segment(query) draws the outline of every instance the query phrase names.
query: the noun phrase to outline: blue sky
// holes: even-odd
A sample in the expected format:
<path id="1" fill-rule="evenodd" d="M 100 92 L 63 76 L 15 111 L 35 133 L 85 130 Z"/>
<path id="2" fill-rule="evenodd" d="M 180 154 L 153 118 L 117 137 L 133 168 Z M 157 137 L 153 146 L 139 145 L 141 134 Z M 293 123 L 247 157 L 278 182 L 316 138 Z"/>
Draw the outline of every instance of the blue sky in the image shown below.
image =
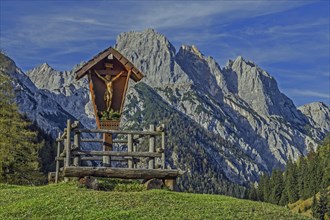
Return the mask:
<path id="1" fill-rule="evenodd" d="M 330 106 L 330 83 L 329 62 L 330 56 L 329 1 L 293 1 L 162 1 L 67 1 L 47 0 L 43 1 L 33 0 L 29 1 L 1 0 L 0 49 L 14 59 L 18 66 L 25 71 L 45 62 L 49 63 L 52 67 L 58 70 L 70 70 L 75 64 L 88 60 L 100 51 L 115 44 L 117 35 L 122 32 L 132 31 L 141 31 L 151 27 L 166 36 L 177 49 L 183 44 L 195 44 L 204 55 L 209 55 L 215 58 L 222 68 L 229 59 L 234 59 L 240 55 L 262 67 L 276 79 L 281 91 L 291 98 L 297 106 L 314 101 L 321 101 Z"/>

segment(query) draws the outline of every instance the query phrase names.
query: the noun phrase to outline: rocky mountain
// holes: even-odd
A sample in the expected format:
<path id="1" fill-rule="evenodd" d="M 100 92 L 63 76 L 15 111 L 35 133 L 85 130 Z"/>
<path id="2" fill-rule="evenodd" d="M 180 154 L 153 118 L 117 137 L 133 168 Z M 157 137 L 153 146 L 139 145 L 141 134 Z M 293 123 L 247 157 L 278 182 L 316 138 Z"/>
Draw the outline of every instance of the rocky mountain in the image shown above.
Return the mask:
<path id="1" fill-rule="evenodd" d="M 304 115 L 306 115 L 309 121 L 309 125 L 310 125 L 325 133 L 329 132 L 330 128 L 330 114 L 329 107 L 323 103 L 319 102 L 316 102 L 308 104 L 302 106 L 298 108 Z"/>
<path id="2" fill-rule="evenodd" d="M 126 101 L 122 127 L 136 129 L 147 128 L 150 123 L 165 123 L 168 131 L 167 162 L 168 166 L 180 168 L 189 172 L 179 181 L 180 189 L 189 191 L 221 193 L 236 195 L 241 193 L 241 189 L 233 184 L 246 185 L 257 180 L 260 172 L 269 172 L 276 167 L 282 167 L 290 157 L 296 159 L 301 155 L 306 154 L 308 148 L 316 148 L 318 143 L 330 130 L 329 107 L 321 103 L 313 103 L 297 109 L 289 98 L 281 93 L 274 78 L 256 64 L 241 57 L 228 61 L 225 67 L 221 68 L 213 58 L 205 56 L 194 46 L 184 45 L 177 51 L 167 38 L 151 29 L 141 32 L 131 32 L 123 33 L 118 36 L 115 48 L 130 60 L 146 75 L 140 83 L 130 85 Z M 66 118 L 78 119 L 86 127 L 94 127 L 93 115 L 86 80 L 75 81 L 73 71 L 59 72 L 53 69 L 47 64 L 43 64 L 29 71 L 25 74 L 13 65 L 4 69 L 13 77 L 17 93 L 17 101 L 22 112 L 24 112 L 42 128 L 55 136 L 60 128 L 64 127 Z"/>
<path id="3" fill-rule="evenodd" d="M 31 80 L 35 87 L 37 87 L 38 91 L 42 91 L 47 97 L 47 98 L 60 105 L 63 109 L 67 109 L 71 113 L 72 117 L 81 122 L 83 126 L 93 128 L 95 123 L 93 108 L 89 96 L 88 79 L 83 79 L 77 82 L 74 78 L 74 71 L 78 69 L 82 64 L 76 65 L 71 71 L 67 71 L 61 72 L 55 70 L 46 63 L 41 65 L 27 72 L 26 71 L 26 76 Z M 60 121 L 63 123 L 63 120 Z"/>

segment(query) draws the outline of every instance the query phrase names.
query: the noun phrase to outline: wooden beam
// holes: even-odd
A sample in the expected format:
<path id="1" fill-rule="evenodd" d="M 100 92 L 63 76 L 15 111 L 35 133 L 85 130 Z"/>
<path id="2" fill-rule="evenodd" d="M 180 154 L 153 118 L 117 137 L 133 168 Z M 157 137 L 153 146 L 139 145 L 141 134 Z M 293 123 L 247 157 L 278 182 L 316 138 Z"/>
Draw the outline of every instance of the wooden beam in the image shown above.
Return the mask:
<path id="1" fill-rule="evenodd" d="M 103 157 L 101 156 L 87 156 L 85 157 L 80 157 L 80 161 L 102 161 L 103 159 Z M 132 159 L 132 157 L 131 157 L 125 156 L 127 157 L 112 157 L 111 161 L 126 161 L 130 159 Z M 65 158 L 63 157 L 55 157 L 55 160 L 58 161 L 64 161 Z M 140 160 L 136 158 L 133 158 L 134 161 L 136 161 L 140 162 Z"/>
<path id="2" fill-rule="evenodd" d="M 122 156 L 139 157 L 161 157 L 162 153 L 154 152 L 128 152 L 110 151 L 74 151 L 73 150 L 72 155 L 86 155 L 105 156 Z"/>
<path id="3" fill-rule="evenodd" d="M 59 170 L 60 166 L 59 162 L 60 164 L 59 160 L 56 160 L 56 166 L 55 179 L 55 183 L 58 183 L 59 175 Z M 61 156 L 60 155 L 61 141 L 58 141 L 57 146 L 57 157 Z M 61 133 L 59 133 L 58 138 L 62 137 L 61 136 Z"/>
<path id="4" fill-rule="evenodd" d="M 97 127 L 100 128 L 100 124 L 98 115 L 98 111 L 95 99 L 94 87 L 91 75 L 91 71 L 89 69 L 88 74 L 89 87 L 92 101 L 93 104 L 94 112 L 96 120 Z"/>
<path id="5" fill-rule="evenodd" d="M 164 132 L 165 128 L 165 126 L 163 123 L 162 125 L 161 128 L 162 126 L 161 132 L 162 130 L 161 137 L 161 143 L 162 155 L 161 159 L 162 163 L 162 169 L 165 169 L 166 164 L 165 163 L 165 130 Z"/>
<path id="6" fill-rule="evenodd" d="M 76 74 L 76 80 L 78 80 L 84 76 L 85 76 L 87 71 L 89 70 L 95 65 L 106 57 L 111 54 L 111 50 L 110 52 L 111 47 L 110 47 L 105 50 L 101 52 L 97 55 L 95 56 L 83 66 L 75 72 Z"/>
<path id="7" fill-rule="evenodd" d="M 103 146 L 102 148 L 103 152 L 112 151 L 113 146 L 112 145 L 112 134 L 103 133 Z M 110 155 L 107 155 L 103 154 L 103 165 L 109 167 L 111 166 L 111 160 Z"/>
<path id="8" fill-rule="evenodd" d="M 129 80 L 131 73 L 131 71 L 129 71 L 127 76 L 124 89 L 123 94 L 123 96 L 120 108 L 120 114 L 122 114 L 124 102 L 125 102 L 126 94 L 128 86 Z"/>
<path id="9" fill-rule="evenodd" d="M 80 133 L 76 132 L 75 131 L 74 138 L 74 149 L 76 149 L 80 150 Z M 74 159 L 74 166 L 80 166 L 80 158 L 79 156 L 75 156 Z"/>
<path id="10" fill-rule="evenodd" d="M 130 62 L 120 53 L 116 50 L 110 47 L 109 47 L 95 56 L 79 69 L 75 72 L 76 76 L 75 79 L 78 80 L 86 75 L 89 70 L 93 68 L 93 66 L 94 66 L 102 60 L 111 54 L 124 66 L 127 71 L 129 71 L 133 69 L 133 73 L 131 77 L 135 82 L 139 81 L 143 78 L 143 74 Z"/>
<path id="11" fill-rule="evenodd" d="M 97 129 L 78 129 L 77 132 L 86 133 L 101 133 L 118 134 L 125 134 L 142 135 L 161 135 L 161 132 L 155 131 L 127 131 L 115 130 Z"/>
<path id="12" fill-rule="evenodd" d="M 128 149 L 128 153 L 131 153 L 133 150 L 133 136 L 134 135 L 130 134 L 128 136 L 128 143 L 127 145 Z M 130 159 L 128 161 L 128 168 L 133 168 L 133 161 L 134 160 Z"/>
<path id="13" fill-rule="evenodd" d="M 103 139 L 81 139 L 80 142 L 96 142 L 103 143 Z M 113 140 L 113 143 L 123 143 L 123 144 L 127 143 L 127 140 Z"/>
<path id="14" fill-rule="evenodd" d="M 154 135 L 150 135 L 149 140 L 149 153 L 154 153 L 155 151 L 155 137 Z M 155 161 L 154 158 L 150 158 L 148 164 L 148 168 L 150 169 L 154 169 L 155 165 Z M 150 123 L 149 129 L 151 132 L 155 131 L 155 125 L 151 124 Z"/>
<path id="15" fill-rule="evenodd" d="M 153 169 L 139 169 L 119 168 L 97 167 L 76 167 L 70 166 L 72 167 L 65 167 L 63 173 L 64 177 L 82 177 L 86 176 L 103 177 L 113 178 L 132 179 L 146 179 L 146 180 L 154 178 L 163 179 L 174 179 L 184 174 L 184 172 L 177 170 L 163 170 L 157 169 L 159 170 Z"/>
<path id="16" fill-rule="evenodd" d="M 70 162 L 71 156 L 71 141 L 70 137 L 71 131 L 71 121 L 69 118 L 67 121 L 67 128 L 66 145 L 66 155 L 65 166 L 70 166 L 71 164 L 70 165 L 71 160 Z"/>
<path id="17" fill-rule="evenodd" d="M 93 74 L 96 70 L 97 73 L 99 73 L 99 75 L 104 76 L 109 75 L 114 76 L 118 75 L 118 71 L 114 70 L 100 70 L 97 69 L 93 70 Z M 127 76 L 127 73 L 124 73 L 120 76 Z"/>

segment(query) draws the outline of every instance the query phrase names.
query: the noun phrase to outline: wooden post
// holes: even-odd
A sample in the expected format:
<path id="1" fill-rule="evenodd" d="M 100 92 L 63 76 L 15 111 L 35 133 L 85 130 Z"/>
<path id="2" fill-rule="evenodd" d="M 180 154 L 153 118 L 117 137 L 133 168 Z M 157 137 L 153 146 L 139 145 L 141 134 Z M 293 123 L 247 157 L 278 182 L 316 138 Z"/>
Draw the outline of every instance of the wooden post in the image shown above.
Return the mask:
<path id="1" fill-rule="evenodd" d="M 75 149 L 80 150 L 80 134 L 79 132 L 75 132 L 74 137 L 74 145 Z M 80 166 L 80 156 L 78 155 L 77 154 L 74 158 L 74 166 Z"/>
<path id="2" fill-rule="evenodd" d="M 137 152 L 137 144 L 135 141 L 133 144 L 133 152 Z M 136 160 L 133 160 L 134 168 L 137 168 L 137 165 Z"/>
<path id="3" fill-rule="evenodd" d="M 55 179 L 55 183 L 58 183 L 59 175 L 59 169 L 60 163 L 59 165 L 60 161 L 58 160 L 56 160 L 56 166 Z M 61 139 L 60 141 L 61 135 L 60 131 L 59 134 L 57 142 L 57 157 L 60 157 Z"/>
<path id="4" fill-rule="evenodd" d="M 66 155 L 65 166 L 70 166 L 71 152 L 71 138 L 70 140 L 71 136 L 71 122 L 69 118 L 67 121 L 67 128 L 66 145 Z"/>
<path id="5" fill-rule="evenodd" d="M 66 157 L 64 163 L 64 168 L 67 167 L 68 167 L 72 164 L 70 163 L 71 161 L 71 120 L 69 119 L 67 120 L 66 137 L 65 141 Z M 67 182 L 69 182 L 69 178 L 65 177 L 64 176 L 64 181 Z"/>
<path id="6" fill-rule="evenodd" d="M 112 151 L 112 134 L 105 134 L 104 132 L 103 137 L 103 151 Z M 111 165 L 111 161 L 110 156 L 103 156 L 103 166 L 106 167 L 110 167 Z"/>
<path id="7" fill-rule="evenodd" d="M 155 137 L 154 135 L 150 135 L 149 140 L 149 152 L 155 152 Z M 149 160 L 148 167 L 150 169 L 154 169 L 155 165 L 154 160 L 155 162 L 154 158 L 150 158 Z M 150 131 L 155 131 L 155 127 L 152 123 L 149 128 Z"/>
<path id="8" fill-rule="evenodd" d="M 132 152 L 133 150 L 133 136 L 132 134 L 128 134 L 128 152 Z M 128 168 L 132 168 L 133 166 L 133 157 L 129 159 L 128 160 Z"/>
<path id="9" fill-rule="evenodd" d="M 66 153 L 67 143 L 67 139 L 65 139 L 63 140 L 64 146 L 64 150 L 62 151 L 65 151 L 65 156 L 64 154 L 65 157 L 63 161 L 63 170 L 66 166 Z M 64 177 L 64 182 L 69 182 L 69 178 L 68 177 Z"/>
<path id="10" fill-rule="evenodd" d="M 162 169 L 165 169 L 165 126 L 166 125 L 162 124 L 163 132 L 162 130 L 161 137 L 161 147 L 163 151 L 161 159 L 162 161 Z"/>

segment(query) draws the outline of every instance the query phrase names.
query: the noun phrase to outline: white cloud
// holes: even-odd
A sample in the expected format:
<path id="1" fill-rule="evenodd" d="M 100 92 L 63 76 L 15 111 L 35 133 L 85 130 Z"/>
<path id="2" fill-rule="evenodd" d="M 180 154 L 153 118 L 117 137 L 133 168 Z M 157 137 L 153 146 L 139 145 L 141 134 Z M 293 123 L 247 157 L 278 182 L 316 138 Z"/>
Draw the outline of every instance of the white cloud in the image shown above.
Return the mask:
<path id="1" fill-rule="evenodd" d="M 330 94 L 328 93 L 321 92 L 308 90 L 304 90 L 292 89 L 294 90 L 289 90 L 290 94 L 293 96 L 304 96 L 308 97 L 325 98 L 330 99 Z"/>
<path id="2" fill-rule="evenodd" d="M 288 2 L 284 5 L 283 2 L 276 2 L 258 1 L 254 2 L 246 1 L 196 1 L 190 2 L 178 1 L 174 2 L 162 1 L 158 2 L 144 1 L 138 3 L 132 2 L 95 2 L 93 8 L 86 8 L 83 4 L 66 8 L 64 7 L 55 12 L 50 9 L 44 8 L 38 13 L 27 15 L 19 16 L 14 27 L 2 31 L 1 40 L 4 46 L 28 42 L 37 47 L 50 47 L 74 41 L 105 40 L 115 36 L 120 32 L 130 30 L 142 30 L 151 27 L 175 34 L 178 28 L 182 29 L 189 28 L 203 29 L 207 26 L 215 22 L 219 24 L 226 24 L 230 21 L 273 13 L 306 4 L 306 2 Z M 193 36 L 187 36 L 187 38 L 199 40 L 200 36 L 196 34 Z M 216 16 L 220 16 L 221 19 L 214 20 Z M 185 40 L 182 34 L 182 40 Z"/>
<path id="3" fill-rule="evenodd" d="M 170 40 L 175 42 L 178 46 L 186 43 L 200 45 L 204 48 L 219 48 L 220 52 L 227 59 L 239 55 L 243 55 L 261 64 L 270 60 L 283 60 L 295 57 L 304 56 L 303 51 L 296 49 L 298 45 L 277 45 L 275 50 L 270 50 L 267 42 L 263 45 L 256 45 L 237 32 L 231 32 L 226 29 L 233 22 L 264 15 L 284 11 L 310 3 L 309 1 L 194 1 L 157 1 L 121 2 L 93 1 L 93 7 L 89 7 L 83 2 L 79 4 L 72 4 L 68 7 L 58 5 L 49 7 L 45 6 L 37 13 L 19 15 L 9 18 L 16 22 L 14 26 L 2 30 L 1 37 L 1 45 L 5 48 L 11 48 L 16 51 L 31 56 L 38 56 L 43 49 L 50 50 L 53 57 L 93 49 L 98 44 L 108 44 L 113 41 L 120 32 L 135 30 L 143 30 L 147 28 L 155 28 L 166 35 Z M 283 33 L 291 27 L 282 27 Z M 201 51 L 208 55 L 209 51 Z M 218 57 L 217 53 L 211 56 Z M 219 60 L 225 63 L 226 60 Z M 233 43 L 228 43 L 229 39 Z M 301 28 L 297 25 L 296 29 Z M 278 29 L 281 27 L 273 27 Z"/>

